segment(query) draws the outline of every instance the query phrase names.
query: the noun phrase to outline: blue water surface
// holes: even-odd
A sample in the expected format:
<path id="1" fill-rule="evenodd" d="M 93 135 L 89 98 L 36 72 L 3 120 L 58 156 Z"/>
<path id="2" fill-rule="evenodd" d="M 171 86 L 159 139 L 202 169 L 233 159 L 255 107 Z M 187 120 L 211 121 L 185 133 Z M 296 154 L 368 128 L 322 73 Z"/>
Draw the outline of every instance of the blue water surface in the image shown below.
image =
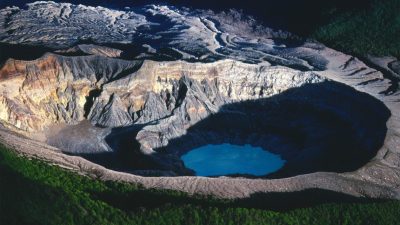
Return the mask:
<path id="1" fill-rule="evenodd" d="M 267 151 L 259 147 L 255 147 L 247 144 L 245 145 L 234 145 L 225 143 L 227 144 L 211 145 L 206 145 L 192 150 L 181 156 L 181 158 L 184 162 L 185 166 L 195 171 L 197 176 L 213 176 L 237 174 L 249 174 L 259 176 L 268 174 L 279 170 L 284 164 L 286 160 L 282 160 L 280 156 Z"/>

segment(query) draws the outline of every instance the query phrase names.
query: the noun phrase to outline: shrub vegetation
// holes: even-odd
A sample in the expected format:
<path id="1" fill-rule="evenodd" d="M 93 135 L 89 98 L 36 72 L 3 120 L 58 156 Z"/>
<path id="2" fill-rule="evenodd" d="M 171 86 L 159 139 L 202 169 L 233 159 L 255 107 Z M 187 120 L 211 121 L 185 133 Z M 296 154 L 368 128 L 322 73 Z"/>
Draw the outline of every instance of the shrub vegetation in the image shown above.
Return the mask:
<path id="1" fill-rule="evenodd" d="M 379 56 L 393 55 L 400 59 L 400 0 L 375 0 L 366 8 L 361 10 L 337 11 L 333 8 L 327 13 L 330 18 L 329 22 L 316 29 L 312 36 L 321 42 L 339 50 L 360 56 L 364 56 L 368 54 Z"/>

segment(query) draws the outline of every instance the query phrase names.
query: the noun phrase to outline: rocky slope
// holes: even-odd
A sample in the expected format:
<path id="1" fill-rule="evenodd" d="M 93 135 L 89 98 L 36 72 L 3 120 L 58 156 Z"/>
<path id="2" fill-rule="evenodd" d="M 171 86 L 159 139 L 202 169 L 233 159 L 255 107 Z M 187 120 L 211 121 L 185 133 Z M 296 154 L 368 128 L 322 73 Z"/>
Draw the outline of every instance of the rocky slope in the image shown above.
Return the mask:
<path id="1" fill-rule="evenodd" d="M 110 59 L 99 56 L 75 57 L 65 57 L 49 54 L 42 58 L 32 61 L 20 61 L 11 59 L 6 62 L 1 69 L 0 74 L 0 79 L 3 84 L 0 91 L 2 93 L 1 100 L 1 119 L 9 123 L 14 125 L 19 129 L 31 132 L 38 130 L 43 130 L 44 127 L 57 122 L 75 123 L 84 119 L 86 98 L 91 90 L 98 89 L 105 83 L 125 75 L 126 71 L 134 70 L 142 62 L 117 60 Z"/>
<path id="2" fill-rule="evenodd" d="M 97 50 L 81 43 L 96 43 L 124 48 L 121 56 L 136 59 L 166 59 L 170 60 L 183 59 L 193 61 L 213 61 L 224 58 L 229 58 L 249 62 L 266 62 L 304 69 L 323 69 L 327 62 L 318 54 L 307 50 L 307 45 L 302 46 L 306 49 L 289 47 L 281 41 L 292 36 L 288 33 L 258 26 L 254 20 L 240 17 L 238 13 L 233 11 L 227 14 L 217 14 L 211 11 L 193 10 L 157 5 L 152 5 L 124 10 L 112 10 L 102 7 L 97 7 L 40 1 L 28 4 L 26 8 L 10 7 L 0 10 L 0 43 L 25 44 L 44 46 L 54 50 L 67 49 L 61 51 L 74 52 L 79 51 L 89 53 L 93 51 L 104 52 L 104 49 Z M 301 47 L 304 43 L 297 41 L 291 41 L 290 45 Z M 108 53 L 114 55 L 117 53 Z"/>
<path id="3" fill-rule="evenodd" d="M 320 43 L 294 42 L 290 34 L 265 28 L 256 33 L 249 21 L 237 21 L 236 26 L 230 25 L 234 18 L 207 11 L 193 11 L 164 6 L 149 6 L 122 11 L 52 2 L 35 2 L 22 9 L 14 7 L 0 10 L 0 41 L 9 44 L 28 44 L 48 47 L 50 52 L 34 60 L 7 59 L 0 68 L 0 140 L 23 154 L 38 157 L 101 179 L 123 180 L 140 183 L 147 187 L 166 188 L 233 198 L 244 197 L 257 192 L 290 191 L 318 188 L 371 197 L 400 198 L 400 143 L 399 97 L 397 87 L 381 73 L 355 58 L 325 47 Z M 193 148 L 207 144 L 225 142 L 240 144 L 248 143 L 266 148 L 281 155 L 287 162 L 284 168 L 269 177 L 277 179 L 170 177 L 179 175 L 192 175 L 193 171 L 186 169 L 178 156 Z M 96 165 L 80 157 L 65 155 L 60 152 L 78 155 L 109 168 Z M 143 177 L 138 175 L 163 175 L 168 177 Z M 130 173 L 112 172 L 110 168 Z"/>

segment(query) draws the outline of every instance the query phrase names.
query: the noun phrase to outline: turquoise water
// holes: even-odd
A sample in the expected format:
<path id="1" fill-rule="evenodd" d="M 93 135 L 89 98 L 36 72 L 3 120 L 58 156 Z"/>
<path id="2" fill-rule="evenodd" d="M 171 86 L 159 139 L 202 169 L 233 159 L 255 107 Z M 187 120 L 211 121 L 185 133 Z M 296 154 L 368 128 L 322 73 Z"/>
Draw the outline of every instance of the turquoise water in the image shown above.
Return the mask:
<path id="1" fill-rule="evenodd" d="M 259 147 L 255 147 L 250 145 L 241 145 L 222 144 L 218 145 L 207 145 L 192 150 L 180 157 L 184 162 L 186 167 L 195 171 L 197 176 L 214 176 L 236 174 L 249 174 L 259 176 L 268 174 L 279 170 L 284 164 L 286 160 L 282 160 L 280 156 L 269 152 Z"/>

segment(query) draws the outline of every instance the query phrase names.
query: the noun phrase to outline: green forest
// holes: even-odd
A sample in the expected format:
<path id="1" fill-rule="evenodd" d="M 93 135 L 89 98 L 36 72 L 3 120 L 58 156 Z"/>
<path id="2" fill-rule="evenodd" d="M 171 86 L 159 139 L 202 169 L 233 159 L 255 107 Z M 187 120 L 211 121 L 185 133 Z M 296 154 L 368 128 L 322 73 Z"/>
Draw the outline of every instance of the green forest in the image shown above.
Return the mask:
<path id="1" fill-rule="evenodd" d="M 319 26 L 311 36 L 312 37 L 333 48 L 358 56 L 364 56 L 368 54 L 379 56 L 384 56 L 391 55 L 400 58 L 400 0 L 373 0 L 365 9 L 357 10 L 339 11 L 333 7 L 326 11 L 325 16 L 328 22 Z"/>

